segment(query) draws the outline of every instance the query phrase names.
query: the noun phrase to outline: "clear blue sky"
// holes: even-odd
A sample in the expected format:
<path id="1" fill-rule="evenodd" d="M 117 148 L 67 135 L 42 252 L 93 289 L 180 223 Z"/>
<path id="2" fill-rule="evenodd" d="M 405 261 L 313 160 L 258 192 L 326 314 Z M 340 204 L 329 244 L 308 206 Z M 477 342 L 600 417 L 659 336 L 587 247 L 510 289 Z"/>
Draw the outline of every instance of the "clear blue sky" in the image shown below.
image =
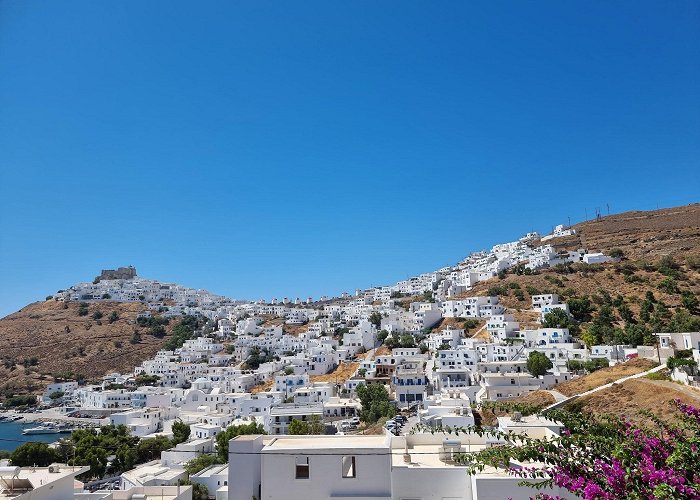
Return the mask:
<path id="1" fill-rule="evenodd" d="M 609 202 L 612 212 L 700 202 L 700 3 L 696 1 L 408 2 L 296 2 L 66 1 L 2 0 L 0 8 L 0 316 L 77 281 L 93 279 L 100 269 L 133 264 L 142 276 L 178 282 L 239 298 L 306 297 L 389 283 L 457 261 L 471 251 L 516 238 L 526 231 L 583 219 L 586 211 Z"/>

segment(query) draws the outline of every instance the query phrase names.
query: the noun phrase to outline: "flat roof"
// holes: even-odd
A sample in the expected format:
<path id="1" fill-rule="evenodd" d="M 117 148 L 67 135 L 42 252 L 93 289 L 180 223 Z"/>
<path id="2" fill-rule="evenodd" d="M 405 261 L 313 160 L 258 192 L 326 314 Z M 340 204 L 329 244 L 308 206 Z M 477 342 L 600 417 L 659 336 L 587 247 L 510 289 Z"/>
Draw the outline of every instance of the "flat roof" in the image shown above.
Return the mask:
<path id="1" fill-rule="evenodd" d="M 74 476 L 89 470 L 89 466 L 70 466 L 63 464 L 58 464 L 58 472 L 49 472 L 49 467 L 22 467 L 16 479 L 15 478 L 17 489 L 13 490 L 7 488 L 0 491 L 0 498 L 13 498 L 24 492 L 33 490 L 69 476 Z M 5 481 L 8 485 L 12 485 L 12 479 L 5 476 Z"/>
<path id="2" fill-rule="evenodd" d="M 193 476 L 198 477 L 210 477 L 217 474 L 221 473 L 226 470 L 228 470 L 228 464 L 215 464 L 193 475 Z"/>
<path id="3" fill-rule="evenodd" d="M 369 449 L 384 448 L 389 450 L 389 445 L 385 435 L 361 435 L 353 436 L 346 435 L 342 436 L 314 436 L 288 437 L 279 437 L 273 440 L 263 448 L 263 452 L 267 451 L 271 452 L 284 449 L 297 450 L 302 449 L 308 451 L 308 454 L 313 455 L 315 451 L 326 449 Z"/>
<path id="4" fill-rule="evenodd" d="M 404 463 L 403 449 L 393 449 L 392 458 L 392 467 L 402 467 L 417 468 L 421 467 L 442 468 L 466 467 L 461 465 L 453 463 L 447 463 L 439 459 L 443 449 L 442 445 L 434 444 L 421 444 L 409 447 L 408 452 L 411 457 L 410 463 Z M 465 444 L 461 447 L 463 452 L 470 453 L 478 452 L 486 448 L 486 444 Z"/>

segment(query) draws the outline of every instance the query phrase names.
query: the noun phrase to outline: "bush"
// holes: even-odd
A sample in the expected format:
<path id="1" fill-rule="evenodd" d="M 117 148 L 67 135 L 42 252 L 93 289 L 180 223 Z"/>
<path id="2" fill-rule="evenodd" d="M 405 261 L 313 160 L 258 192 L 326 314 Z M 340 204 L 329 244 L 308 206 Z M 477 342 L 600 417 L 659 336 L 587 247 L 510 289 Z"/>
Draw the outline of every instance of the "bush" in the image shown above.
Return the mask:
<path id="1" fill-rule="evenodd" d="M 696 256 L 688 256 L 686 259 L 686 263 L 689 268 L 695 270 L 700 270 L 700 255 Z"/>
<path id="2" fill-rule="evenodd" d="M 139 374 L 135 379 L 135 386 L 153 385 L 157 385 L 160 381 L 160 377 L 156 375 L 143 374 Z"/>
<path id="3" fill-rule="evenodd" d="M 59 399 L 63 397 L 65 393 L 62 391 L 54 391 L 56 392 L 52 392 L 49 396 L 50 399 L 54 400 Z"/>
<path id="4" fill-rule="evenodd" d="M 669 255 L 668 255 L 661 258 L 658 262 L 656 266 L 656 271 L 666 276 L 671 278 L 678 279 L 682 278 L 682 273 L 681 273 L 679 264 L 675 262 L 673 258 Z"/>
<path id="5" fill-rule="evenodd" d="M 624 256 L 624 251 L 618 248 L 613 248 L 609 253 L 610 256 L 614 258 L 623 258 Z"/>
<path id="6" fill-rule="evenodd" d="M 79 305 L 78 311 L 78 315 L 81 316 L 87 316 L 89 312 L 88 305 L 87 303 L 83 302 Z"/>
<path id="7" fill-rule="evenodd" d="M 37 402 L 37 398 L 32 395 L 19 395 L 10 397 L 5 400 L 5 406 L 9 408 L 29 406 L 36 406 Z"/>
<path id="8" fill-rule="evenodd" d="M 508 287 L 501 285 L 494 285 L 488 289 L 487 294 L 490 296 L 508 296 L 509 291 Z"/>
<path id="9" fill-rule="evenodd" d="M 658 284 L 657 287 L 660 290 L 665 292 L 669 294 L 678 294 L 679 290 L 677 283 L 675 279 L 670 277 L 667 277 Z"/>

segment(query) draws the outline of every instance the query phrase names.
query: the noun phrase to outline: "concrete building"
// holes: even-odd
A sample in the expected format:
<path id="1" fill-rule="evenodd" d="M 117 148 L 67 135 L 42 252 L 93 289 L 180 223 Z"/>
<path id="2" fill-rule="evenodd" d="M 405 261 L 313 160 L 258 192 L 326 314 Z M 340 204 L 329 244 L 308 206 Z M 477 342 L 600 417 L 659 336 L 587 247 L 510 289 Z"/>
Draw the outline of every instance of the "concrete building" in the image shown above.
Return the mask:
<path id="1" fill-rule="evenodd" d="M 489 468 L 482 473 L 472 476 L 468 475 L 464 467 L 455 462 L 455 454 L 475 452 L 500 443 L 492 437 L 469 434 L 457 436 L 437 433 L 400 436 L 383 435 L 379 436 L 360 435 L 344 436 L 240 436 L 229 441 L 229 500 L 249 500 L 253 498 L 268 500 L 305 500 L 310 499 L 419 500 L 492 500 L 508 498 L 530 498 L 537 491 L 517 484 L 522 480 L 499 469 Z M 548 421 L 537 422 L 529 416 L 519 429 L 534 436 L 544 438 L 557 436 Z M 558 489 L 546 489 L 546 493 L 552 495 L 568 493 Z"/>

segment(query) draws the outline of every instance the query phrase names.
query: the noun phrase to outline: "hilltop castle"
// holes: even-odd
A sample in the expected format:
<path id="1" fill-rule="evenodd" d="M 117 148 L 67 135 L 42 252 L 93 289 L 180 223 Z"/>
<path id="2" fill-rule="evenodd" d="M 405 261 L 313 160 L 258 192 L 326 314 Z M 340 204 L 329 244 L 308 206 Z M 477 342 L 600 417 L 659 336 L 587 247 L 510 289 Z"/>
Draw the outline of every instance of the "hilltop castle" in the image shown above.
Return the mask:
<path id="1" fill-rule="evenodd" d="M 126 280 L 135 278 L 137 274 L 135 267 L 131 266 L 126 267 L 120 267 L 115 270 L 110 269 L 102 270 L 100 275 L 96 279 L 96 281 L 107 280 L 126 279 Z"/>

